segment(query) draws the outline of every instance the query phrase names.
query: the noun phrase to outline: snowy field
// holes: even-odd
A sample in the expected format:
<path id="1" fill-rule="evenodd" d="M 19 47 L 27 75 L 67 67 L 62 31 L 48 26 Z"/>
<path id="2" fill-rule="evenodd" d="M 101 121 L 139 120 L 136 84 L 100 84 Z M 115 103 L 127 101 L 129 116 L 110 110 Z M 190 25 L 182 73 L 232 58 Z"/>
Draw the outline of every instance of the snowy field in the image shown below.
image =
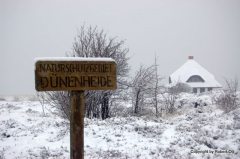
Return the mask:
<path id="1" fill-rule="evenodd" d="M 192 95 L 184 95 L 185 100 L 193 101 L 199 98 L 205 99 L 207 106 L 203 106 L 199 108 L 194 108 L 191 104 L 178 109 L 178 112 L 171 116 L 166 116 L 163 118 L 156 118 L 147 116 L 135 117 L 114 117 L 103 121 L 98 119 L 84 119 L 84 154 L 85 158 L 240 158 L 240 108 L 227 114 L 226 114 L 215 105 L 211 104 L 210 99 L 207 95 L 200 97 Z M 70 154 L 70 141 L 69 122 L 51 114 L 45 109 L 47 115 L 43 116 L 42 107 L 38 101 L 34 101 L 32 97 L 20 97 L 16 103 L 16 97 L 7 96 L 5 101 L 0 101 L 0 159 L 27 158 L 69 158 Z"/>

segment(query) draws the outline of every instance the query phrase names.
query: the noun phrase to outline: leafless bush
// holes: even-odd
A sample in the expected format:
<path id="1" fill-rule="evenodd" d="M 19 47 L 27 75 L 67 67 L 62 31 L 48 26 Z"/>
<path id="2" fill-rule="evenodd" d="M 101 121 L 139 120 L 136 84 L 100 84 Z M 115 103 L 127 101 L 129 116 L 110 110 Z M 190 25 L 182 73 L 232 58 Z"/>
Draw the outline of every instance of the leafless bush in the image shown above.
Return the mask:
<path id="1" fill-rule="evenodd" d="M 181 93 L 184 92 L 189 93 L 193 90 L 192 89 L 188 84 L 179 82 L 175 84 L 171 84 L 170 86 L 162 86 L 160 90 L 161 94 L 161 95 L 163 98 L 162 103 L 161 101 L 160 115 L 162 115 L 164 113 L 168 114 L 168 113 L 172 114 L 176 109 L 175 105 L 178 98 L 180 98 Z M 184 100 L 181 100 L 179 101 L 180 105 L 178 105 L 178 108 L 184 107 L 182 106 L 188 102 Z"/>
<path id="2" fill-rule="evenodd" d="M 45 116 L 44 106 L 46 99 L 45 95 L 44 97 L 44 92 L 37 92 L 37 99 L 40 103 L 42 105 L 43 115 Z"/>
<path id="3" fill-rule="evenodd" d="M 141 65 L 139 69 L 136 73 L 135 76 L 132 81 L 132 93 L 132 102 L 133 110 L 135 114 L 138 114 L 139 112 L 147 102 L 146 99 L 147 96 L 152 93 L 154 84 L 155 74 L 155 66 L 153 65 L 146 67 L 142 65 Z"/>
<path id="4" fill-rule="evenodd" d="M 169 113 L 171 114 L 175 111 L 176 107 L 175 109 L 175 105 L 177 98 L 181 97 L 180 96 L 181 91 L 182 92 L 183 85 L 179 82 L 175 84 L 171 84 L 170 86 L 165 86 L 161 88 L 161 95 L 163 98 L 162 109 L 165 110 L 165 113 Z"/>
<path id="5" fill-rule="evenodd" d="M 132 115 L 132 109 L 120 104 L 119 105 L 113 106 L 112 105 L 110 113 L 111 117 L 119 117 L 119 116 L 123 117 L 127 117 L 131 115 Z"/>
<path id="6" fill-rule="evenodd" d="M 212 90 L 208 92 L 211 99 L 212 104 L 216 103 L 217 99 L 217 95 L 216 91 Z"/>
<path id="7" fill-rule="evenodd" d="M 216 100 L 217 105 L 226 113 L 228 113 L 233 110 L 234 110 L 239 107 L 240 104 L 238 102 L 237 92 L 238 84 L 238 79 L 236 78 L 233 80 L 229 80 L 225 79 L 227 86 L 227 88 L 222 90 L 221 93 L 221 94 Z"/>
<path id="8" fill-rule="evenodd" d="M 66 119 L 70 120 L 70 104 L 71 96 L 70 91 L 56 91 L 52 92 L 44 92 L 47 94 L 48 98 L 41 97 L 42 99 L 42 105 L 44 109 L 44 102 L 53 108 L 57 108 L 54 110 L 56 111 L 48 109 L 50 112 L 63 118 Z"/>
<path id="9" fill-rule="evenodd" d="M 136 72 L 135 76 L 132 80 L 131 85 L 131 96 L 133 112 L 136 114 L 140 115 L 149 114 L 153 115 L 153 111 L 152 107 L 154 107 L 156 117 L 158 117 L 159 113 L 158 106 L 159 108 L 158 102 L 159 104 L 158 95 L 160 94 L 160 90 L 159 90 L 162 86 L 158 83 L 165 77 L 160 77 L 158 74 L 157 69 L 158 65 L 157 64 L 157 59 L 155 56 L 155 63 L 148 67 L 143 66 L 145 65 L 140 65 L 140 69 Z"/>

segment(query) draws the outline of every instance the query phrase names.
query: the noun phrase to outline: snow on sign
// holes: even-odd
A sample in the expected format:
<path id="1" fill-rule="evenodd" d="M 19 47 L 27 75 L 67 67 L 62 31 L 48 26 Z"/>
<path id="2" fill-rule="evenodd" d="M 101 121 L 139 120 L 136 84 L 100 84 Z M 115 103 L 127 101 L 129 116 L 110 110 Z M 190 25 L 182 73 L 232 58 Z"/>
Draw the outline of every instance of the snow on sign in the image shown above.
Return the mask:
<path id="1" fill-rule="evenodd" d="M 35 58 L 35 87 L 37 91 L 66 91 L 89 90 L 107 90 L 116 89 L 116 64 L 114 60 L 110 58 L 90 58 L 68 57 L 57 58 Z"/>

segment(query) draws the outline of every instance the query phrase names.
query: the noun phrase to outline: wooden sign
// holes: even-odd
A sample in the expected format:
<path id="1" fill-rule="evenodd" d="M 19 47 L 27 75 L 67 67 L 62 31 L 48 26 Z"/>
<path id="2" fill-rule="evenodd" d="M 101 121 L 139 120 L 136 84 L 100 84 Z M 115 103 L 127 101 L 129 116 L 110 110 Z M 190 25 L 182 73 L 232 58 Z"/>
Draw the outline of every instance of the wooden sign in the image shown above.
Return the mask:
<path id="1" fill-rule="evenodd" d="M 68 57 L 61 58 L 41 58 L 35 59 L 35 87 L 37 91 L 64 91 L 85 90 L 109 90 L 116 89 L 116 64 L 114 60 L 110 58 L 90 58 Z"/>
<path id="2" fill-rule="evenodd" d="M 109 90 L 116 89 L 116 64 L 114 60 L 110 58 L 90 58 L 68 57 L 56 57 L 52 58 L 35 58 L 35 87 L 37 91 L 71 91 L 70 116 L 70 159 L 84 159 L 84 90 Z"/>

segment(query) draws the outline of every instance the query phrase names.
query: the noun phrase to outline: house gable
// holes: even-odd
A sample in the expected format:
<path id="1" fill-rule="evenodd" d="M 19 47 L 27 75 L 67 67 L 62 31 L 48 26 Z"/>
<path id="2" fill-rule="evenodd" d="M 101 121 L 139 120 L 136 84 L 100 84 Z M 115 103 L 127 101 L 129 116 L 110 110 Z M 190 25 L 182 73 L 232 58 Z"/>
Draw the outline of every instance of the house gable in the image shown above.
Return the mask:
<path id="1" fill-rule="evenodd" d="M 205 69 L 194 60 L 192 56 L 190 56 L 188 61 L 185 63 L 178 69 L 172 74 L 170 75 L 169 79 L 169 83 L 175 83 L 179 82 L 186 83 L 193 88 L 202 88 L 200 87 L 209 88 L 207 87 L 216 88 L 221 88 L 222 86 L 215 80 L 214 76 Z"/>

